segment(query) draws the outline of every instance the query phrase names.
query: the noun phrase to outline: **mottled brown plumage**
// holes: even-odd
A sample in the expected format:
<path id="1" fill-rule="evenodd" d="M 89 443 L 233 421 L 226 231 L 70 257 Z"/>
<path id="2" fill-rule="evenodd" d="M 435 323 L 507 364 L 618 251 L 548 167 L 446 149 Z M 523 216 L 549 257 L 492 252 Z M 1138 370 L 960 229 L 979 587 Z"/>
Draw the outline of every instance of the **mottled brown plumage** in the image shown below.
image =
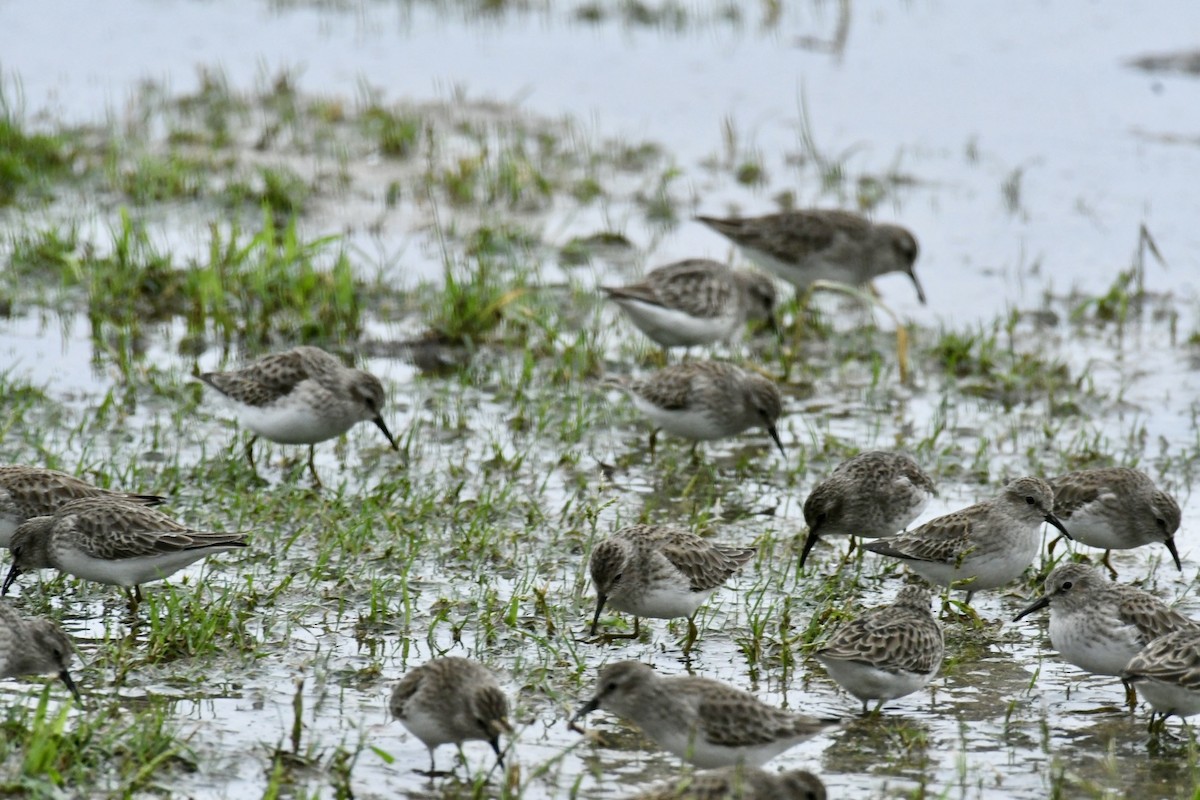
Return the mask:
<path id="1" fill-rule="evenodd" d="M 23 617 L 6 601 L 0 601 L 0 678 L 10 678 L 33 674 L 56 673 L 78 702 L 82 702 L 79 692 L 69 673 L 69 668 L 75 654 L 74 643 L 58 626 L 49 620 L 37 617 Z"/>
<path id="2" fill-rule="evenodd" d="M 936 675 L 943 661 L 944 643 L 942 628 L 930 611 L 931 593 L 926 586 L 909 585 L 902 588 L 891 605 L 872 609 L 838 627 L 815 653 L 815 658 L 823 664 L 834 679 L 862 702 L 864 713 L 870 700 L 885 701 L 907 695 L 928 684 Z"/>
<path id="3" fill-rule="evenodd" d="M 667 265 L 651 271 L 641 280 L 627 286 L 602 288 L 608 297 L 620 306 L 639 329 L 664 348 L 709 344 L 728 339 L 748 321 L 764 320 L 776 328 L 773 312 L 776 301 L 775 285 L 768 276 L 754 272 L 735 271 L 718 262 L 702 259 L 691 259 Z"/>
<path id="4" fill-rule="evenodd" d="M 1166 716 L 1175 715 L 1185 717 L 1200 713 L 1200 630 L 1190 629 L 1178 631 L 1157 638 L 1131 659 L 1121 676 L 1124 681 L 1135 686 L 1156 711 Z"/>
<path id="5" fill-rule="evenodd" d="M 132 494 L 102 489 L 64 472 L 26 465 L 0 465 L 0 546 L 7 547 L 13 533 L 26 519 L 51 514 L 68 502 L 86 497 L 112 497 L 146 505 L 157 505 L 164 502 L 164 498 L 156 495 Z"/>
<path id="6" fill-rule="evenodd" d="M 899 272 L 909 275 L 915 286 L 921 303 L 925 303 L 925 296 L 914 269 L 919 247 L 913 234 L 900 226 L 874 223 L 857 214 L 839 210 L 812 209 L 792 211 L 750 218 L 721 219 L 701 216 L 696 219 L 733 241 L 756 263 L 802 290 L 815 280 L 822 279 L 857 285 L 889 272 Z"/>
<path id="7" fill-rule="evenodd" d="M 1014 621 L 1049 605 L 1051 642 L 1064 660 L 1094 674 L 1120 675 L 1131 658 L 1158 637 L 1180 630 L 1200 631 L 1200 624 L 1171 608 L 1158 598 L 1134 586 L 1111 582 L 1090 565 L 1079 563 L 1065 563 L 1056 567 L 1046 578 L 1043 595 L 1019 613 Z"/>
<path id="8" fill-rule="evenodd" d="M 1200 628 L 1176 631 L 1156 639 L 1130 661 L 1124 673 L 1127 679 L 1152 679 L 1172 682 L 1190 690 L 1200 692 Z"/>
<path id="9" fill-rule="evenodd" d="M 935 519 L 905 533 L 864 545 L 864 549 L 903 560 L 914 571 L 937 585 L 946 586 L 961 582 L 966 590 L 968 604 L 975 591 L 997 588 L 1019 577 L 1037 555 L 1041 540 L 1040 531 L 1043 522 L 1048 522 L 1066 534 L 1066 529 L 1053 513 L 1053 494 L 1048 484 L 1039 478 L 1025 477 L 1010 482 L 997 497 Z"/>
<path id="10" fill-rule="evenodd" d="M 233 403 L 243 423 L 255 433 L 246 448 L 247 458 L 254 467 L 252 447 L 257 435 L 282 444 L 306 444 L 310 446 L 308 465 L 315 482 L 321 484 L 313 462 L 315 444 L 342 435 L 359 421 L 372 421 L 383 433 L 394 450 L 399 448 L 380 414 L 385 400 L 385 392 L 378 378 L 364 371 L 346 367 L 334 356 L 316 347 L 303 346 L 265 356 L 237 371 L 203 373 L 198 378 Z"/>
<path id="11" fill-rule="evenodd" d="M 756 548 L 733 546 L 710 541 L 689 532 L 668 526 L 634 525 L 620 530 L 594 547 L 590 560 L 590 572 L 597 591 L 597 605 L 591 631 L 595 636 L 601 611 L 606 606 L 635 615 L 634 637 L 638 636 L 637 619 L 641 617 L 662 618 L 686 617 L 689 621 L 688 647 L 695 638 L 694 614 L 711 594 L 753 557 Z"/>
<path id="12" fill-rule="evenodd" d="M 614 380 L 613 385 L 627 392 L 636 406 L 655 426 L 675 435 L 698 441 L 714 440 L 733 436 L 753 426 L 765 427 L 783 455 L 784 451 L 775 424 L 782 412 L 782 398 L 776 383 L 761 375 L 725 362 L 693 361 L 666 367 L 642 378 Z"/>
<path id="13" fill-rule="evenodd" d="M 11 544 L 14 561 L 2 588 L 5 594 L 21 572 L 51 567 L 90 581 L 135 588 L 142 583 L 161 579 L 208 555 L 246 546 L 245 534 L 240 532 L 225 533 L 192 530 L 157 510 L 110 497 L 94 497 L 73 501 L 59 508 L 53 515 L 34 518 L 26 522 L 14 533 Z"/>
<path id="14" fill-rule="evenodd" d="M 935 492 L 933 481 L 910 456 L 904 453 L 887 451 L 866 451 L 840 463 L 831 475 L 815 486 L 804 503 L 804 516 L 809 529 L 801 554 L 800 567 L 804 567 L 809 554 L 820 536 L 841 535 L 871 539 L 888 537 L 903 529 L 922 512 Z"/>
<path id="15" fill-rule="evenodd" d="M 770 773 L 761 769 L 742 767 L 727 767 L 721 769 L 697 772 L 671 781 L 635 796 L 629 800 L 826 800 L 826 791 L 822 782 L 812 773 L 802 770 L 792 770 L 779 773 Z"/>
<path id="16" fill-rule="evenodd" d="M 1068 473 L 1049 480 L 1054 492 L 1054 512 L 1067 524 L 1073 539 L 1084 544 L 1105 549 L 1104 563 L 1115 578 L 1115 571 L 1108 562 L 1109 551 L 1116 549 L 1130 549 L 1154 543 L 1165 544 L 1178 570 L 1182 571 L 1182 563 L 1173 537 L 1181 525 L 1181 510 L 1173 497 L 1157 488 L 1152 479 L 1142 471 L 1128 468 L 1099 468 Z"/>
<path id="17" fill-rule="evenodd" d="M 479 740 L 488 742 L 496 753 L 499 765 L 504 766 L 499 741 L 499 733 L 513 733 L 508 718 L 508 701 L 492 673 L 476 661 L 459 657 L 441 657 L 428 662 L 409 671 L 395 686 L 389 700 L 389 708 L 392 714 L 429 749 L 430 757 L 429 775 L 445 774 L 435 771 L 434 752 L 439 745 L 450 743 L 461 746 L 464 741 Z"/>
<path id="18" fill-rule="evenodd" d="M 840 724 L 837 720 L 820 719 L 766 705 L 750 694 L 715 680 L 687 675 L 663 677 L 648 666 L 634 661 L 622 661 L 602 667 L 593 698 L 579 708 L 572 721 L 600 708 L 634 723 L 656 744 L 699 767 L 710 768 L 740 764 L 760 766 L 796 744 Z"/>

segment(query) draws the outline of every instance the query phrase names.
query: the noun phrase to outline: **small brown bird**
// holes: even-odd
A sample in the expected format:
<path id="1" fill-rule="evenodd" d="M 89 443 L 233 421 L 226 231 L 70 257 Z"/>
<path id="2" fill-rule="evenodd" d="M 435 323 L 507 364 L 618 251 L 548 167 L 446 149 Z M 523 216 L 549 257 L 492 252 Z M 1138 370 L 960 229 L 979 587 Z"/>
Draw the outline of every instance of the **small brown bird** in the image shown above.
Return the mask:
<path id="1" fill-rule="evenodd" d="M 497 764 L 503 768 L 503 756 L 499 744 L 499 733 L 513 734 L 508 718 L 508 701 L 492 673 L 476 661 L 459 657 L 441 657 L 410 670 L 394 688 L 389 701 L 390 712 L 429 749 L 431 769 L 425 774 L 431 777 L 452 774 L 435 770 L 434 750 L 441 744 L 454 743 L 461 750 L 463 741 L 480 740 L 488 742 L 497 756 Z"/>
<path id="2" fill-rule="evenodd" d="M 700 216 L 696 219 L 730 239 L 755 263 L 803 291 L 816 280 L 828 280 L 856 286 L 888 273 L 899 272 L 908 275 L 913 282 L 921 304 L 927 300 L 914 270 L 918 249 L 917 241 L 909 230 L 895 225 L 873 223 L 860 215 L 846 211 L 816 209 L 790 211 L 752 218 L 726 219 Z"/>
<path id="3" fill-rule="evenodd" d="M 394 450 L 399 447 L 380 415 L 386 395 L 379 379 L 367 372 L 346 367 L 334 356 L 316 347 L 302 346 L 284 352 L 268 355 L 237 371 L 203 373 L 198 378 L 233 403 L 240 420 L 255 433 L 245 448 L 252 470 L 254 465 L 252 446 L 259 436 L 281 444 L 309 444 L 308 466 L 315 483 L 321 485 L 314 463 L 315 444 L 341 435 L 361 420 L 373 422 L 383 433 Z"/>

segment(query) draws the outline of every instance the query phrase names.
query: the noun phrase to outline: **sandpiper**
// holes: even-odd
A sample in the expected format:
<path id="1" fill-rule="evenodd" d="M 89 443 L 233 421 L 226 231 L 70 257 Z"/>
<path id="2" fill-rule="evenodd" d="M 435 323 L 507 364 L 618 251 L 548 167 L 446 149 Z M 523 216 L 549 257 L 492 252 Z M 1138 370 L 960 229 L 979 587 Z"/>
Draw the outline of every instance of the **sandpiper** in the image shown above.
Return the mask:
<path id="1" fill-rule="evenodd" d="M 910 456 L 904 453 L 887 451 L 866 451 L 840 463 L 830 476 L 816 485 L 804 503 L 804 517 L 809 529 L 800 558 L 800 568 L 804 566 L 811 550 L 820 536 L 841 535 L 850 536 L 853 550 L 853 537 L 873 539 L 888 537 L 902 530 L 920 515 L 936 492 L 933 481 Z"/>
<path id="2" fill-rule="evenodd" d="M 755 555 L 755 548 L 715 543 L 678 528 L 658 525 L 633 525 L 620 530 L 594 547 L 590 560 L 590 572 L 597 591 L 597 605 L 590 633 L 595 637 L 602 610 L 607 606 L 634 615 L 635 625 L 632 634 L 610 635 L 604 638 L 636 638 L 639 634 L 639 617 L 665 619 L 684 617 L 688 618 L 689 632 L 685 650 L 689 649 L 697 635 L 693 616 L 709 596 Z"/>
<path id="3" fill-rule="evenodd" d="M 927 586 L 909 585 L 902 588 L 891 605 L 874 608 L 837 628 L 814 655 L 834 680 L 862 702 L 863 713 L 867 714 L 869 701 L 877 700 L 876 713 L 886 701 L 908 695 L 926 686 L 938 673 L 944 657 L 944 641 L 942 628 L 930 611 L 932 596 Z"/>
<path id="4" fill-rule="evenodd" d="M 389 707 L 392 714 L 428 748 L 431 768 L 425 774 L 431 777 L 452 774 L 435 770 L 434 750 L 442 744 L 453 743 L 459 748 L 460 758 L 462 742 L 473 740 L 488 741 L 497 757 L 497 764 L 503 769 L 503 757 L 499 742 L 500 733 L 512 734 L 513 730 L 508 719 L 508 701 L 491 672 L 474 660 L 458 657 L 441 657 L 428 662 L 409 671 L 395 686 L 390 697 Z"/>
<path id="5" fill-rule="evenodd" d="M 13 533 L 27 519 L 51 514 L 67 502 L 85 497 L 113 497 L 145 505 L 159 505 L 166 499 L 156 495 L 123 493 L 100 488 L 68 474 L 54 470 L 24 465 L 2 465 L 0 469 L 0 547 L 8 547 Z"/>
<path id="6" fill-rule="evenodd" d="M 897 225 L 873 223 L 858 214 L 839 210 L 812 209 L 792 211 L 751 218 L 722 219 L 702 216 L 696 219 L 733 241 L 753 261 L 770 272 L 791 283 L 802 291 L 819 278 L 854 285 L 864 284 L 881 275 L 897 271 L 908 275 L 914 283 L 920 302 L 925 303 L 925 295 L 914 271 L 919 245 L 911 232 Z"/>
<path id="7" fill-rule="evenodd" d="M 734 436 L 753 426 L 764 427 L 781 452 L 786 457 L 775 423 L 782 413 L 782 398 L 776 384 L 764 376 L 725 362 L 693 361 L 666 367 L 642 378 L 612 379 L 609 384 L 627 393 L 638 410 L 650 419 L 657 429 L 651 435 L 650 448 L 652 453 L 658 429 L 698 442 Z"/>
<path id="8" fill-rule="evenodd" d="M 637 725 L 647 737 L 664 749 L 700 768 L 712 768 L 739 765 L 758 767 L 795 745 L 841 724 L 838 720 L 820 719 L 766 705 L 750 694 L 715 680 L 692 676 L 662 676 L 649 666 L 635 661 L 621 661 L 601 668 L 595 696 L 576 711 L 571 724 L 599 707 Z"/>
<path id="9" fill-rule="evenodd" d="M 969 606 L 974 592 L 1000 587 L 1018 578 L 1033 561 L 1039 551 L 1041 524 L 1046 521 L 1070 537 L 1066 529 L 1053 513 L 1053 495 L 1050 486 L 1042 479 L 1025 476 L 1009 483 L 997 497 L 932 520 L 906 533 L 864 545 L 866 550 L 901 559 L 915 572 L 934 584 L 967 590 L 966 602 Z"/>
<path id="10" fill-rule="evenodd" d="M 1121 676 L 1127 685 L 1132 684 L 1164 719 L 1172 715 L 1185 717 L 1200 713 L 1200 630 L 1186 629 L 1176 631 L 1154 640 L 1131 659 Z"/>
<path id="11" fill-rule="evenodd" d="M 268 355 L 236 371 L 203 373 L 198 378 L 229 400 L 243 423 L 255 433 L 246 446 L 247 458 L 254 469 L 253 446 L 259 435 L 278 444 L 309 444 L 308 467 L 316 485 L 321 483 L 314 464 L 315 444 L 342 435 L 359 421 L 372 421 L 383 433 L 394 450 L 399 447 L 380 415 L 386 396 L 380 380 L 368 372 L 346 367 L 334 356 L 316 347 L 300 346 L 284 352 Z"/>
<path id="12" fill-rule="evenodd" d="M 608 298 L 618 305 L 642 332 L 665 349 L 709 344 L 730 339 L 748 321 L 765 321 L 778 333 L 774 312 L 776 301 L 775 285 L 769 276 L 751 271 L 736 271 L 719 262 L 703 259 L 689 259 L 651 270 L 641 281 L 622 287 L 602 287 Z"/>
<path id="13" fill-rule="evenodd" d="M 140 584 L 162 579 L 206 556 L 247 546 L 244 533 L 194 531 L 155 509 L 109 497 L 77 499 L 60 507 L 53 515 L 36 517 L 23 523 L 13 535 L 10 545 L 14 560 L 0 593 L 6 594 L 19 575 L 29 570 L 52 568 L 86 580 L 125 587 L 133 608 L 141 601 Z"/>
<path id="14" fill-rule="evenodd" d="M 56 673 L 79 703 L 83 701 L 76 686 L 69 673 L 69 668 L 75 652 L 72 640 L 56 625 L 45 618 L 24 618 L 6 601 L 0 601 L 0 678 L 11 678 L 31 674 Z"/>
<path id="15" fill-rule="evenodd" d="M 734 767 L 697 772 L 634 796 L 629 800 L 826 800 L 826 790 L 820 779 L 806 770 L 792 770 L 779 773 L 770 773 L 758 768 Z"/>
<path id="16" fill-rule="evenodd" d="M 1068 525 L 1074 540 L 1093 547 L 1106 548 L 1103 563 L 1115 579 L 1116 573 L 1109 560 L 1111 550 L 1125 550 L 1156 543 L 1164 544 L 1178 569 L 1182 572 L 1182 565 L 1173 536 L 1181 525 L 1181 510 L 1174 498 L 1157 487 L 1149 476 L 1139 470 L 1127 468 L 1099 468 L 1066 473 L 1049 481 L 1054 491 L 1054 511 Z"/>
<path id="17" fill-rule="evenodd" d="M 1045 607 L 1050 607 L 1049 633 L 1052 645 L 1065 661 L 1094 674 L 1120 676 L 1132 658 L 1156 638 L 1180 630 L 1200 632 L 1200 624 L 1175 611 L 1156 597 L 1131 585 L 1111 582 L 1088 564 L 1068 563 L 1055 567 L 1044 581 L 1044 594 L 1020 612 L 1014 621 Z M 1127 698 L 1132 704 L 1136 699 L 1127 691 Z"/>

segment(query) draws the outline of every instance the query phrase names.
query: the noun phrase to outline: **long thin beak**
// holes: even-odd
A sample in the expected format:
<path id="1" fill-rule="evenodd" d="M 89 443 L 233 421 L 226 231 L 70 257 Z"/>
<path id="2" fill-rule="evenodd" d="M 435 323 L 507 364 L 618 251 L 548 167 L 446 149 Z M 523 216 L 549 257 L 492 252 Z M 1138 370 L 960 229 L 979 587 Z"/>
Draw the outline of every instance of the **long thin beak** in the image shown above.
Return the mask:
<path id="1" fill-rule="evenodd" d="M 381 416 L 376 416 L 373 420 L 374 424 L 381 430 L 391 445 L 393 450 L 398 450 L 398 446 L 393 436 L 387 427 Z"/>
<path id="2" fill-rule="evenodd" d="M 573 724 L 595 710 L 599 707 L 599 700 L 594 697 L 578 709 L 569 721 L 570 724 Z"/>
<path id="3" fill-rule="evenodd" d="M 504 768 L 503 754 L 499 744 L 499 740 L 498 736 L 490 739 L 489 742 L 497 757 L 497 763 L 499 767 Z"/>
<path id="4" fill-rule="evenodd" d="M 803 546 L 801 558 L 799 564 L 802 570 L 810 552 L 817 542 L 819 535 L 816 529 L 810 528 Z"/>
<path id="5" fill-rule="evenodd" d="M 770 436 L 776 444 L 782 456 L 786 459 L 786 454 L 776 427 L 773 422 L 767 421 L 766 424 L 766 428 Z"/>
<path id="6" fill-rule="evenodd" d="M 597 597 L 597 605 L 593 621 L 590 632 L 590 635 L 596 635 L 597 631 L 598 623 L 601 613 L 607 601 L 607 596 L 598 592 Z"/>
<path id="7" fill-rule="evenodd" d="M 11 586 L 22 572 L 22 570 L 14 563 L 11 567 L 4 581 L 2 589 L 0 589 L 0 596 L 7 595 L 8 592 Z"/>
<path id="8" fill-rule="evenodd" d="M 1055 527 L 1068 539 L 1074 541 L 1074 539 L 1060 520 L 1052 513 L 1045 514 L 1045 521 Z"/>
<path id="9" fill-rule="evenodd" d="M 1165 544 L 1171 555 L 1178 570 L 1182 573 L 1182 565 L 1173 536 L 1172 536 L 1165 539 Z"/>
<path id="10" fill-rule="evenodd" d="M 72 694 L 79 705 L 83 705 L 83 701 L 80 693 L 76 685 L 66 668 L 63 668 L 58 674 L 58 676 L 64 683 Z"/>
<path id="11" fill-rule="evenodd" d="M 1024 609 L 1017 615 L 1013 619 L 1014 622 L 1018 621 L 1029 614 L 1048 606 L 1050 602 L 1049 596 L 1042 596 Z"/>
<path id="12" fill-rule="evenodd" d="M 914 270 L 910 270 L 907 274 L 909 275 L 916 289 L 919 301 L 922 305 L 927 304 L 926 296 Z"/>

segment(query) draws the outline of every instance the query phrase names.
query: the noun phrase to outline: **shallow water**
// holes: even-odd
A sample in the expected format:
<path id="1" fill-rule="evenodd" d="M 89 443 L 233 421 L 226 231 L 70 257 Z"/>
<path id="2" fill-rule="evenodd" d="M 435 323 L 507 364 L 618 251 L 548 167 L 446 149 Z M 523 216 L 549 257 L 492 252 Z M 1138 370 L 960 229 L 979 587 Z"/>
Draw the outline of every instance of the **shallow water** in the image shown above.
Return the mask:
<path id="1" fill-rule="evenodd" d="M 168 698 L 197 768 L 157 776 L 166 791 L 192 797 L 256 796 L 268 787 L 275 748 L 289 749 L 297 679 L 304 679 L 302 749 L 312 762 L 289 776 L 295 790 L 331 797 L 331 764 L 339 749 L 356 754 L 349 781 L 357 797 L 470 796 L 469 786 L 429 785 L 409 771 L 428 765 L 423 746 L 385 715 L 390 681 L 441 651 L 480 656 L 499 671 L 516 701 L 521 797 L 618 797 L 678 771 L 678 762 L 622 732 L 613 746 L 594 747 L 564 727 L 602 662 L 626 657 L 732 681 L 775 703 L 852 719 L 858 707 L 811 662 L 782 659 L 812 615 L 847 604 L 878 605 L 894 593 L 896 572 L 870 556 L 830 594 L 794 569 L 805 493 L 839 458 L 837 447 L 916 447 L 941 488 L 923 520 L 987 496 L 1007 477 L 1055 470 L 1087 448 L 1147 469 L 1181 500 L 1181 577 L 1158 548 L 1115 556 L 1123 580 L 1141 579 L 1170 600 L 1191 591 L 1200 514 L 1191 492 L 1197 453 L 1195 345 L 1198 278 L 1194 191 L 1200 149 L 1167 138 L 1197 133 L 1200 81 L 1128 68 L 1131 57 L 1179 49 L 1200 21 L 1200 6 L 1181 0 L 1145 10 L 1087 4 L 853 6 L 845 51 L 836 56 L 796 47 L 796 36 L 825 34 L 837 23 L 833 4 L 801 5 L 767 26 L 751 13 L 737 26 L 715 19 L 712 5 L 687 6 L 697 19 L 677 31 L 611 20 L 588 25 L 563 9 L 503 13 L 480 21 L 461 8 L 363 3 L 343 7 L 116 1 L 91 20 L 58 3 L 0 5 L 3 70 L 20 81 L 27 107 L 70 122 L 93 121 L 124 105 L 142 79 L 192 90 L 197 65 L 219 65 L 238 88 L 285 67 L 298 70 L 303 92 L 355 98 L 360 79 L 391 100 L 444 101 L 448 95 L 519 101 L 496 115 L 568 118 L 599 136 L 657 141 L 683 174 L 673 185 L 685 212 L 771 211 L 775 193 L 791 189 L 800 204 L 854 205 L 855 177 L 895 170 L 911 178 L 875 212 L 918 231 L 928 308 L 901 276 L 878 281 L 886 303 L 919 327 L 917 350 L 931 347 L 939 329 L 1001 331 L 1008 310 L 1054 312 L 1059 322 L 1045 328 L 1028 316 L 1013 327 L 1012 349 L 1064 362 L 1077 385 L 1023 396 L 1008 407 L 921 358 L 911 387 L 897 386 L 891 362 L 878 386 L 860 352 L 837 337 L 812 344 L 815 372 L 792 394 L 781 431 L 790 456 L 786 464 L 760 435 L 704 449 L 712 469 L 689 467 L 685 446 L 665 440 L 658 465 L 641 453 L 645 431 L 615 398 L 587 385 L 553 386 L 544 362 L 522 388 L 520 355 L 497 348 L 458 377 L 428 378 L 397 358 L 373 358 L 363 363 L 389 386 L 391 430 L 414 436 L 407 467 L 364 425 L 343 445 L 318 447 L 317 468 L 336 489 L 314 498 L 278 447 L 263 458 L 268 487 L 190 470 L 241 456 L 227 412 L 208 397 L 181 426 L 174 395 L 157 396 L 140 374 L 120 415 L 92 423 L 124 379 L 90 338 L 85 316 L 26 310 L 0 321 L 0 364 L 7 378 L 43 387 L 56 409 L 26 422 L 46 426 L 41 436 L 6 429 L 0 460 L 36 463 L 51 455 L 61 466 L 176 481 L 174 511 L 191 523 L 254 529 L 254 554 L 189 569 L 155 592 L 241 591 L 255 650 L 140 665 L 118 687 L 104 658 L 92 658 L 84 674 L 92 692 L 123 706 Z M 1121 713 L 1121 686 L 1056 661 L 1041 616 L 1007 624 L 1032 593 L 1023 587 L 977 599 L 985 629 L 948 622 L 949 667 L 930 689 L 888 704 L 887 714 L 793 748 L 770 765 L 817 770 L 835 796 L 1192 796 L 1195 756 L 1189 733 L 1149 740 L 1144 711 Z M 650 622 L 650 640 L 601 648 L 579 643 L 592 600 L 581 562 L 596 537 L 640 516 L 714 526 L 722 539 L 758 543 L 762 557 L 701 613 L 702 640 L 687 666 L 677 645 L 683 626 Z M 352 247 L 397 256 L 399 282 L 442 274 L 435 236 L 416 201 L 384 209 L 371 160 L 350 163 L 362 193 L 318 198 L 304 225 L 317 233 L 345 231 Z M 724 241 L 689 221 L 663 230 L 625 201 L 601 209 L 553 207 L 533 220 L 553 244 L 612 225 L 636 242 L 638 263 L 729 253 Z M 1169 264 L 1145 269 L 1152 302 L 1123 328 L 1067 321 L 1080 298 L 1102 295 L 1129 264 L 1144 222 Z M 52 601 L 89 655 L 128 632 L 114 593 L 88 586 Z M 194 360 L 179 353 L 181 326 L 152 328 L 141 363 L 159 366 L 172 385 L 223 360 L 213 347 Z M 722 121 L 729 117 L 743 147 L 761 152 L 769 183 L 754 190 L 701 163 L 724 152 Z M 811 161 L 796 167 L 803 104 L 819 151 L 846 158 L 850 181 L 823 191 Z M 200 248 L 210 217 L 169 211 L 160 234 L 176 248 Z M 627 369 L 626 327 L 606 308 L 585 316 L 585 324 L 603 326 L 610 369 Z M 379 495 L 383 508 L 362 537 L 331 548 L 358 520 L 344 511 Z M 412 336 L 412 319 L 369 319 L 371 340 Z M 863 334 L 860 310 L 829 303 L 845 342 Z M 117 213 L 101 199 L 71 212 L 102 231 Z M 471 775 L 484 776 L 494 760 L 486 744 L 466 745 Z M 575 279 L 600 282 L 630 266 L 603 258 Z M 275 603 L 252 597 L 246 586 L 275 587 L 286 574 L 297 580 Z M 508 424 L 516 409 L 543 410 L 550 423 L 527 430 Z M 844 542 L 817 548 L 814 573 L 832 572 Z M 547 283 L 570 274 L 552 259 L 538 265 Z M 880 333 L 863 347 L 892 359 L 890 338 Z M 599 713 L 588 723 L 608 735 L 624 729 Z M 1020 191 L 1007 202 L 1001 185 L 1020 170 Z M 596 461 L 618 465 L 611 484 L 597 476 Z M 1190 594 L 1180 608 L 1200 614 Z"/>

